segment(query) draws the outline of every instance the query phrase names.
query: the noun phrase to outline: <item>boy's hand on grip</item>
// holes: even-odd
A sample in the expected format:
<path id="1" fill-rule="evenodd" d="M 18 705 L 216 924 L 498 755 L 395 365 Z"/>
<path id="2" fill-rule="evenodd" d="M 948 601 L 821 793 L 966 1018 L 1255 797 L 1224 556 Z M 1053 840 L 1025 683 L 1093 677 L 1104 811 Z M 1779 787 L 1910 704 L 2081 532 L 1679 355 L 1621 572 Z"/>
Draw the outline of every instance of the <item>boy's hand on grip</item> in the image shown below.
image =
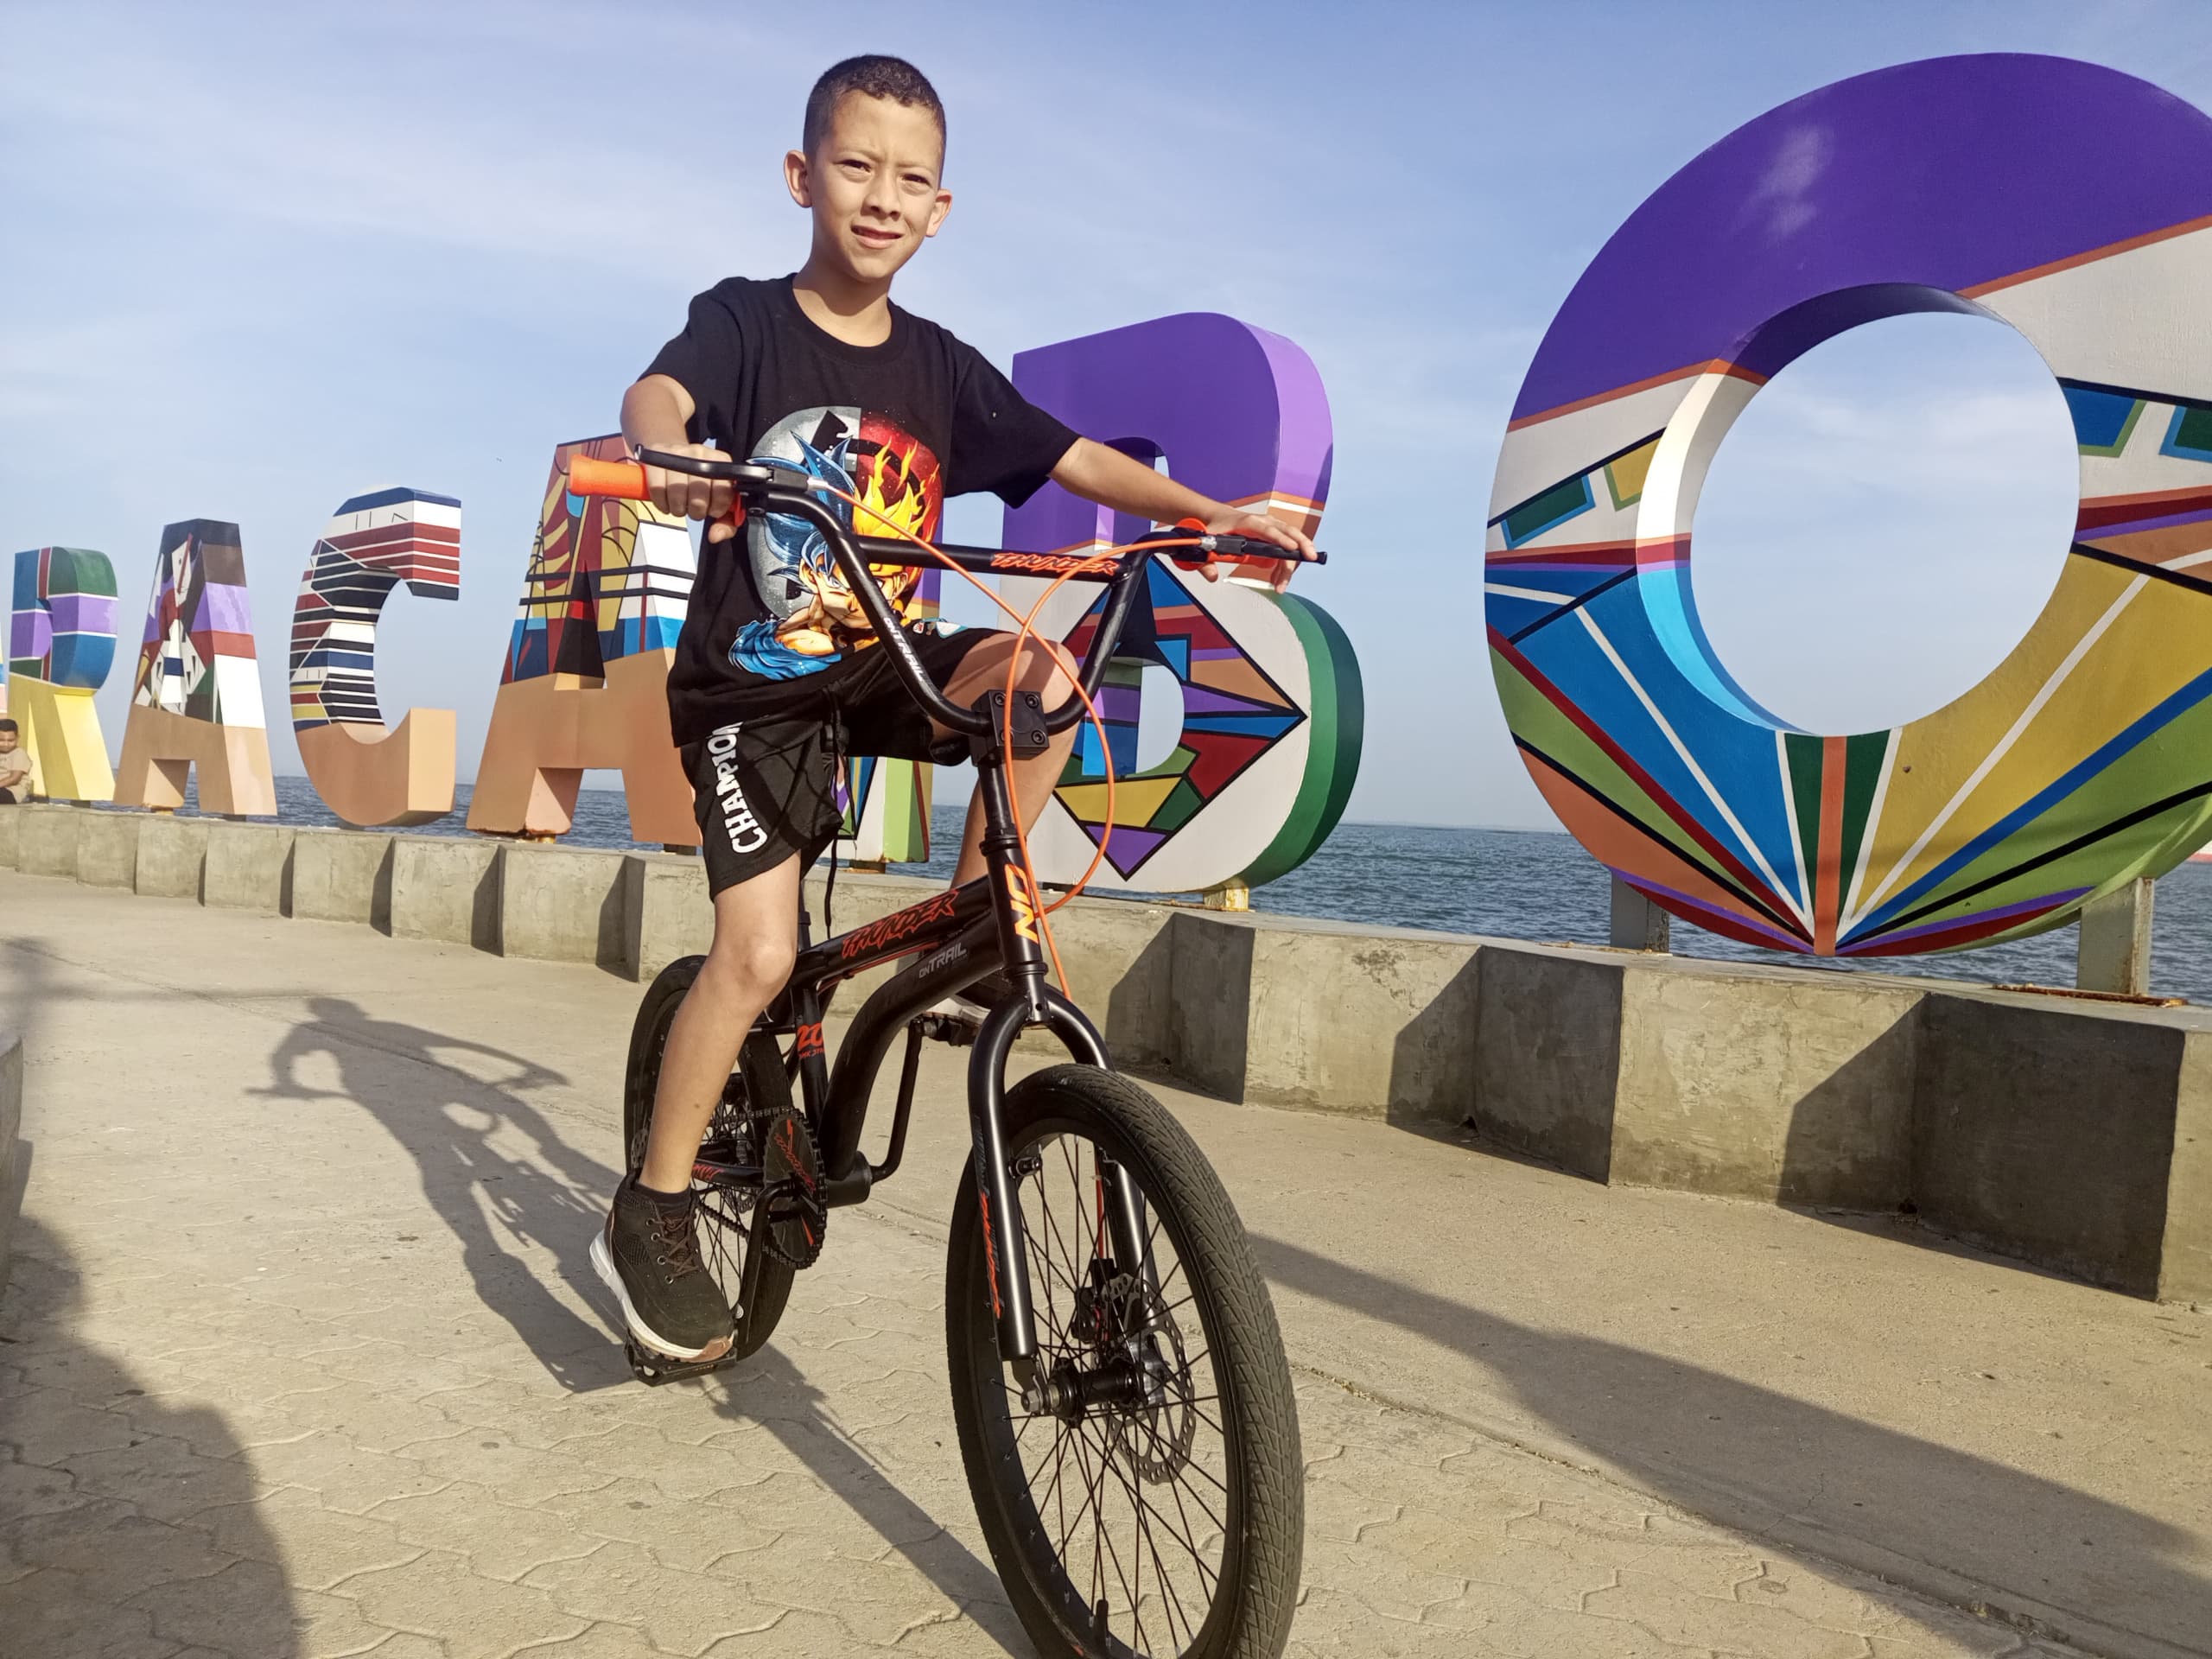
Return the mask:
<path id="1" fill-rule="evenodd" d="M 1253 540 L 1268 542 L 1299 555 L 1302 560 L 1311 561 L 1316 556 L 1313 543 L 1308 535 L 1268 516 L 1243 512 L 1235 512 L 1205 524 L 1208 532 L 1236 534 Z M 1270 586 L 1277 594 L 1286 590 L 1298 565 L 1295 561 L 1272 562 L 1267 575 Z M 1205 572 L 1209 580 L 1217 580 L 1217 569 L 1209 564 Z"/>
<path id="2" fill-rule="evenodd" d="M 706 479 L 647 465 L 644 469 L 651 504 L 663 511 L 686 518 L 710 520 L 705 539 L 711 543 L 728 540 L 736 534 L 736 525 L 730 517 L 734 488 L 729 481 Z M 730 458 L 713 445 L 683 443 L 644 446 L 664 454 L 723 462 Z"/>

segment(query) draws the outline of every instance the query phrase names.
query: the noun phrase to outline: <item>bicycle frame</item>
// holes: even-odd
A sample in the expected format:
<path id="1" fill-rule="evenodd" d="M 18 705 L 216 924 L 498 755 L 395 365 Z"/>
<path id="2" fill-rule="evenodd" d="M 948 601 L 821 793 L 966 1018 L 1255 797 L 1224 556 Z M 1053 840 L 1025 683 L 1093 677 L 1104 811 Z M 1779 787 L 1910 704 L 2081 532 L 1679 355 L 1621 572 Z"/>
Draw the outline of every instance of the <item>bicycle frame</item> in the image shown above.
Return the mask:
<path id="1" fill-rule="evenodd" d="M 895 1172 L 902 1150 L 923 1036 L 918 1020 L 941 1000 L 1002 969 L 1018 994 L 991 1011 L 973 1043 L 968 1090 L 972 1148 L 1001 1355 L 1026 1388 L 1034 1373 L 1037 1351 L 1027 1249 L 1008 1160 L 1003 1113 L 1006 1064 L 1019 1032 L 1033 1024 L 1050 1031 L 1078 1064 L 1110 1067 L 1103 1037 L 1074 1004 L 1049 984 L 1038 918 L 1044 906 L 1022 863 L 1020 836 L 1006 779 L 1006 734 L 1017 722 L 1016 753 L 1042 752 L 1048 734 L 1066 729 L 1083 715 L 1079 698 L 1048 714 L 1032 693 L 1027 718 L 1005 719 L 1005 693 L 992 691 L 972 710 L 952 705 L 927 676 L 865 562 L 912 563 L 928 556 L 902 543 L 855 538 L 813 495 L 773 486 L 760 490 L 747 510 L 794 513 L 819 529 L 909 694 L 942 726 L 966 736 L 983 809 L 984 876 L 839 937 L 811 943 L 803 914 L 799 955 L 786 990 L 762 1020 L 770 1030 L 791 1035 L 804 1112 L 823 1157 L 827 1204 L 862 1203 L 875 1183 Z M 1097 638 L 1081 677 L 1086 696 L 1094 697 L 1143 579 L 1148 556 L 1125 559 L 961 549 L 949 555 L 963 564 L 1105 581 L 1109 594 Z M 875 1084 L 896 1033 L 908 1031 L 908 1049 L 887 1162 L 872 1165 L 859 1147 Z M 922 958 L 878 988 L 856 1012 L 832 1066 L 822 1033 L 823 1016 L 837 984 L 874 967 L 918 953 Z M 1102 1174 L 1116 1189 L 1113 1233 L 1125 1261 L 1141 1260 L 1144 1233 L 1135 1182 L 1102 1161 Z"/>
<path id="2" fill-rule="evenodd" d="M 927 676 L 868 563 L 934 563 L 932 555 L 906 543 L 856 537 L 810 490 L 785 485 L 768 467 L 643 453 L 643 462 L 734 482 L 746 512 L 792 515 L 817 529 L 906 691 L 938 725 L 963 738 L 977 769 L 986 874 L 839 937 L 812 943 L 804 911 L 794 974 L 756 1028 L 793 1038 L 790 1058 L 823 1166 L 823 1201 L 833 1206 L 864 1202 L 874 1184 L 896 1172 L 903 1150 L 928 1009 L 995 970 L 1003 969 L 1015 993 L 990 1011 L 974 1040 L 968 1087 L 972 1148 L 1001 1357 L 1027 1390 L 1034 1377 L 1038 1350 L 1025 1241 L 1007 1154 L 1003 1108 L 1006 1065 L 1019 1032 L 1033 1025 L 1051 1032 L 1077 1063 L 1109 1069 L 1107 1047 L 1096 1027 L 1047 980 L 1039 918 L 1045 906 L 1027 871 L 1005 768 L 1010 757 L 1044 753 L 1050 735 L 1072 728 L 1095 697 L 1156 550 L 1145 547 L 1122 556 L 943 547 L 938 553 L 965 569 L 1103 582 L 1107 602 L 1080 678 L 1084 693 L 1048 713 L 1035 693 L 1016 693 L 1024 713 L 1010 711 L 1005 691 L 991 690 L 971 709 L 954 705 Z M 1115 1194 L 1107 1217 L 1117 1258 L 1133 1267 L 1147 1263 L 1142 1200 L 1134 1180 L 1101 1153 L 1097 1173 Z M 897 1109 L 885 1163 L 871 1164 L 860 1147 L 874 1084 L 897 1032 L 909 1033 Z M 824 1011 L 838 984 L 870 969 L 919 952 L 922 958 L 880 986 L 856 1012 L 832 1066 L 822 1031 Z M 1241 537 L 1205 537 L 1206 553 L 1233 545 L 1273 552 Z M 711 1180 L 723 1172 L 702 1164 L 697 1173 Z"/>
<path id="3" fill-rule="evenodd" d="M 804 1109 L 822 1154 L 827 1205 L 864 1203 L 876 1184 L 894 1173 L 901 1160 L 923 1035 L 918 1020 L 937 1003 L 1001 967 L 1022 993 L 992 1010 L 973 1044 L 968 1088 L 973 1160 L 994 1270 L 991 1293 L 1001 1354 L 1026 1382 L 1037 1351 L 1026 1250 L 1007 1157 L 1002 1108 L 1007 1061 L 1020 1030 L 1033 1023 L 1051 1031 L 1078 1063 L 1105 1068 L 1111 1064 L 1101 1033 L 1074 1004 L 1043 980 L 1044 957 L 1033 920 L 1039 902 L 1020 865 L 1003 772 L 984 771 L 987 874 L 838 937 L 810 944 L 803 914 L 800 953 L 787 989 L 762 1020 L 763 1029 L 791 1037 Z M 907 1032 L 907 1050 L 886 1161 L 872 1164 L 860 1147 L 876 1082 L 900 1030 Z M 880 986 L 856 1011 L 832 1064 L 821 1030 L 828 1004 L 839 983 L 882 963 L 916 955 L 920 958 Z M 1132 1210 L 1130 1226 L 1115 1228 L 1117 1247 L 1142 1238 Z M 1133 1181 L 1116 1179 L 1121 1209 L 1138 1202 Z"/>

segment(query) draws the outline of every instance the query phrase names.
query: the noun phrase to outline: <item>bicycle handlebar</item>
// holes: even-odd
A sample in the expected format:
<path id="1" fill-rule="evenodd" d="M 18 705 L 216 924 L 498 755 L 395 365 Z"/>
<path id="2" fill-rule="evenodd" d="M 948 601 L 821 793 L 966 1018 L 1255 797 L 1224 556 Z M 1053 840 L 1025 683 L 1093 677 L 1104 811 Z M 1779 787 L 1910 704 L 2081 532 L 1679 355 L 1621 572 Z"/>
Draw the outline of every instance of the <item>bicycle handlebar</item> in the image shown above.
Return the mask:
<path id="1" fill-rule="evenodd" d="M 570 493 L 629 500 L 649 500 L 646 466 L 731 484 L 744 511 L 786 514 L 804 518 L 822 534 L 847 583 L 909 692 L 932 719 L 950 730 L 987 736 L 993 728 L 988 715 L 950 702 L 923 668 L 868 563 L 934 566 L 931 552 L 908 542 L 854 536 L 810 487 L 782 483 L 776 468 L 751 462 L 683 456 L 644 448 L 634 461 L 609 461 L 578 454 L 570 458 L 566 473 Z M 1187 565 L 1221 560 L 1326 563 L 1325 553 L 1306 556 L 1260 538 L 1210 531 L 1196 537 L 1200 560 L 1181 559 L 1175 546 L 1186 533 L 1166 531 L 1147 537 L 1119 555 L 1046 554 L 938 544 L 938 553 L 963 568 L 1099 581 L 1109 587 L 1108 601 L 1080 677 L 1084 698 L 1071 697 L 1046 716 L 1046 730 L 1056 734 L 1073 726 L 1083 715 L 1085 697 L 1094 701 L 1137 593 L 1138 580 L 1152 558 L 1163 552 Z"/>

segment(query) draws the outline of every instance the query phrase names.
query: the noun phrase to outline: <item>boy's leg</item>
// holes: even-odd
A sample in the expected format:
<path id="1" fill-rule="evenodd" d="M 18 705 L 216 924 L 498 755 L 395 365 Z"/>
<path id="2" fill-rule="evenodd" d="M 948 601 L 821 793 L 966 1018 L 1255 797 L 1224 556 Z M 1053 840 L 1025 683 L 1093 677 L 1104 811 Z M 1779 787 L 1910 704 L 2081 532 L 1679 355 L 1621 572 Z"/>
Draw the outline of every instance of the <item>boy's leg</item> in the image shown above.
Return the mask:
<path id="1" fill-rule="evenodd" d="M 753 1022 L 788 981 L 795 960 L 801 873 L 796 855 L 775 868 L 715 894 L 713 942 L 704 962 L 671 1025 L 661 1060 L 652 1124 L 639 1185 L 660 1193 L 680 1194 L 690 1191 L 692 1167 L 706 1130 Z"/>
<path id="2" fill-rule="evenodd" d="M 627 1329 L 640 1344 L 678 1359 L 714 1359 L 728 1351 L 734 1334 L 728 1294 L 704 1265 L 696 1230 L 691 1173 L 699 1147 L 752 1026 L 788 979 L 795 958 L 801 876 L 810 850 L 826 842 L 835 812 L 828 732 L 817 719 L 730 722 L 685 752 L 716 921 L 710 949 L 676 1015 L 662 1054 L 645 1154 L 639 1173 L 618 1187 L 605 1229 L 591 1245 L 592 1265 L 618 1298 Z"/>
<path id="3" fill-rule="evenodd" d="M 988 691 L 1006 687 L 1009 658 L 1019 651 L 1016 688 L 1039 693 L 1048 713 L 1073 694 L 1073 662 L 1058 645 L 1033 638 L 1017 641 L 1017 635 L 989 634 L 970 650 L 943 687 L 950 702 L 968 708 Z M 1072 727 L 1051 739 L 1045 753 L 1012 762 L 1009 770 L 1025 831 L 1034 824 L 1058 785 L 1079 728 Z M 979 843 L 982 830 L 981 791 L 970 798 L 961 850 L 950 882 L 955 887 L 983 874 L 985 867 Z M 933 728 L 941 740 L 952 734 Z"/>
<path id="4" fill-rule="evenodd" d="M 715 921 L 713 944 L 673 1022 L 663 1052 L 645 1158 L 639 1178 L 618 1187 L 605 1230 L 591 1247 L 594 1267 L 621 1303 L 625 1323 L 639 1342 L 676 1358 L 711 1360 L 728 1351 L 734 1335 L 727 1292 L 706 1268 L 696 1242 L 690 1172 L 702 1141 L 753 1022 L 789 978 L 795 956 L 801 862 L 795 855 L 715 895 Z"/>

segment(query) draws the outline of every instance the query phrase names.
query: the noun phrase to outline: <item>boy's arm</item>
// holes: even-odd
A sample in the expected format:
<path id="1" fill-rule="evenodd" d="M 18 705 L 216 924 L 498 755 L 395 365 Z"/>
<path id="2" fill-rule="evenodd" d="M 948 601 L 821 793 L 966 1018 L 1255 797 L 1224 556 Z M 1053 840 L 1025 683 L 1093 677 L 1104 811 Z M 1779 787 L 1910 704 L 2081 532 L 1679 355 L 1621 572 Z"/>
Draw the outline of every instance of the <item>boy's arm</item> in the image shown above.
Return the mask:
<path id="1" fill-rule="evenodd" d="M 1051 473 L 1053 481 L 1082 498 L 1155 523 L 1173 524 L 1185 518 L 1198 518 L 1210 531 L 1232 533 L 1266 540 L 1311 557 L 1314 551 L 1311 539 L 1300 531 L 1266 516 L 1250 513 L 1205 497 L 1114 448 L 1085 438 L 1078 438 Z M 1274 564 L 1269 582 L 1278 593 L 1286 588 L 1296 566 L 1290 561 Z M 1208 580 L 1217 580 L 1218 570 L 1211 563 L 1204 568 Z"/>
<path id="2" fill-rule="evenodd" d="M 689 423 L 696 406 L 688 389 L 670 375 L 649 373 L 626 389 L 621 405 L 621 432 L 632 451 L 646 448 L 683 455 L 720 460 L 730 459 L 713 446 L 690 442 Z M 732 493 L 730 484 L 650 467 L 645 469 L 652 505 L 677 516 L 710 520 L 705 534 L 709 543 L 730 539 L 736 529 L 728 519 Z"/>

